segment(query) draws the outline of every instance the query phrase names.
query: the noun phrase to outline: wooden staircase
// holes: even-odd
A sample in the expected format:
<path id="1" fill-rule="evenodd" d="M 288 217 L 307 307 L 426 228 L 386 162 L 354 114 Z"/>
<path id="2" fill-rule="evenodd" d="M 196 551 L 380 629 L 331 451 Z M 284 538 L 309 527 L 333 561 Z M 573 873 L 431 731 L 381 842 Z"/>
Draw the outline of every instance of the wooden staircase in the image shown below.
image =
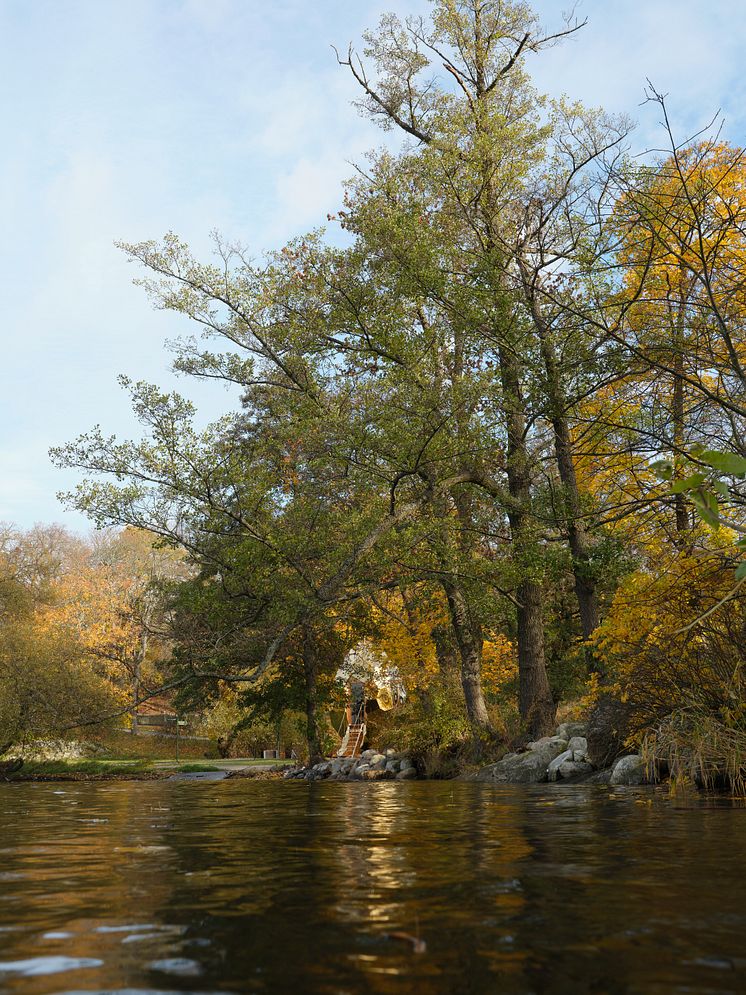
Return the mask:
<path id="1" fill-rule="evenodd" d="M 357 723 L 348 726 L 347 730 L 342 740 L 341 746 L 337 753 L 337 757 L 346 757 L 353 758 L 359 756 L 365 739 L 366 731 L 366 727 L 365 723 Z"/>

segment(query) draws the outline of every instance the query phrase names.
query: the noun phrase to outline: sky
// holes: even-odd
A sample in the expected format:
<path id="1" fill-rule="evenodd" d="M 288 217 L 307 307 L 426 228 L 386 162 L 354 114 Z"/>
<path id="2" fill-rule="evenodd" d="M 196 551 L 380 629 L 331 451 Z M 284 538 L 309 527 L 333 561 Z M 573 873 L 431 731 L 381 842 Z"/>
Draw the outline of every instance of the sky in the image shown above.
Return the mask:
<path id="1" fill-rule="evenodd" d="M 246 246 L 254 256 L 322 223 L 339 205 L 341 184 L 368 148 L 382 144 L 381 133 L 353 109 L 354 84 L 337 65 L 330 45 L 344 48 L 390 8 L 402 15 L 428 12 L 428 0 L 19 0 L 0 0 L 0 292 L 3 312 L 0 327 L 0 519 L 24 527 L 54 520 L 79 531 L 88 523 L 57 500 L 56 492 L 73 487 L 76 475 L 53 468 L 46 452 L 99 424 L 107 434 L 136 438 L 139 430 L 116 379 L 118 373 L 179 389 L 196 402 L 204 419 L 216 417 L 233 406 L 236 398 L 218 386 L 174 380 L 164 341 L 194 332 L 184 318 L 154 310 L 132 279 L 138 274 L 113 243 L 120 239 L 133 242 L 175 232 L 206 257 L 212 229 Z M 722 109 L 725 139 L 746 144 L 746 78 L 741 67 L 746 46 L 746 0 L 582 0 L 577 14 L 589 22 L 572 40 L 528 62 L 539 89 L 633 116 L 639 123 L 633 142 L 639 151 L 662 143 L 657 108 L 642 104 L 646 77 L 668 95 L 674 124 L 681 136 L 694 131 Z M 547 25 L 557 25 L 568 0 L 539 0 L 533 5 Z"/>

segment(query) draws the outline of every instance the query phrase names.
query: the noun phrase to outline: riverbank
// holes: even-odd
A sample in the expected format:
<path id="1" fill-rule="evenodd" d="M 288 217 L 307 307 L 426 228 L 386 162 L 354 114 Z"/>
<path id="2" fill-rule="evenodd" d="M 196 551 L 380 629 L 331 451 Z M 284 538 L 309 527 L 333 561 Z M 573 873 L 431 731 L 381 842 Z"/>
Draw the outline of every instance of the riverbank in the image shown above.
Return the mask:
<path id="1" fill-rule="evenodd" d="M 26 761 L 21 768 L 4 776 L 0 773 L 0 781 L 12 782 L 105 781 L 145 781 L 168 780 L 176 776 L 182 777 L 201 774 L 220 774 L 229 777 L 250 769 L 260 776 L 275 772 L 272 776 L 281 777 L 285 766 L 259 760 L 234 761 L 219 761 L 203 764 L 191 762 L 179 763 L 169 760 L 68 760 Z"/>
<path id="2" fill-rule="evenodd" d="M 587 724 L 583 722 L 566 722 L 559 725 L 554 734 L 529 743 L 519 751 L 506 753 L 492 763 L 463 772 L 454 779 L 461 780 L 513 784 L 559 783 L 566 784 L 594 783 L 633 786 L 654 782 L 652 774 L 641 755 L 629 750 L 614 758 L 612 763 L 596 764 L 586 736 Z M 368 748 L 357 758 L 339 758 L 327 759 L 311 766 L 300 766 L 287 769 L 283 775 L 284 779 L 307 781 L 367 781 L 427 779 L 413 758 L 392 749 L 380 751 Z"/>

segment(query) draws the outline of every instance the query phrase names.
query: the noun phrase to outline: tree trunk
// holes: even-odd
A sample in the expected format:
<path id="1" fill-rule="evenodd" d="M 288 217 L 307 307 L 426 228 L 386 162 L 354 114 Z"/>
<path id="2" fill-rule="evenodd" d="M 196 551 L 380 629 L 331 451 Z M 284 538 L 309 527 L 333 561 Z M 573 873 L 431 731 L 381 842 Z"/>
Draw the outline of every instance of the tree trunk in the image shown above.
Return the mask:
<path id="1" fill-rule="evenodd" d="M 548 732 L 554 720 L 555 708 L 546 671 L 543 625 L 543 600 L 541 584 L 529 576 L 533 566 L 529 563 L 520 567 L 527 575 L 518 586 L 517 634 L 519 673 L 519 712 L 528 732 L 535 737 Z M 514 504 L 508 514 L 513 547 L 518 557 L 534 549 L 536 556 L 540 555 L 531 528 L 532 523 L 529 462 L 525 436 L 526 424 L 520 381 L 520 370 L 517 355 L 509 345 L 500 346 L 499 356 L 507 437 L 507 471 L 509 491 Z"/>
<path id="2" fill-rule="evenodd" d="M 683 324 L 685 312 L 684 294 L 682 290 L 675 332 L 673 365 L 674 370 L 672 406 L 673 436 L 673 448 L 674 464 L 678 461 L 684 449 L 685 439 L 685 403 L 683 374 L 684 370 L 684 333 Z M 690 518 L 685 495 L 680 493 L 674 496 L 675 510 L 675 524 L 677 536 L 680 543 L 682 535 L 690 530 Z"/>
<path id="3" fill-rule="evenodd" d="M 460 655 L 460 675 L 469 722 L 475 729 L 491 733 L 492 729 L 483 693 L 481 682 L 482 636 L 479 625 L 473 620 L 467 600 L 461 587 L 452 579 L 443 580 L 443 587 L 447 598 L 453 629 Z"/>
<path id="4" fill-rule="evenodd" d="M 567 401 L 558 364 L 549 329 L 543 315 L 534 286 L 525 263 L 519 262 L 524 291 L 529 300 L 533 321 L 539 341 L 546 378 L 546 391 L 558 473 L 563 487 L 563 512 L 571 555 L 575 589 L 583 638 L 588 640 L 599 624 L 600 617 L 596 584 L 591 572 L 591 550 L 582 516 L 582 506 L 573 459 L 571 436 L 567 415 Z M 592 656 L 589 660 L 590 669 L 597 670 L 597 662 Z"/>
<path id="5" fill-rule="evenodd" d="M 318 725 L 317 702 L 317 687 L 318 665 L 317 654 L 311 626 L 304 626 L 303 637 L 303 658 L 305 691 L 306 737 L 308 749 L 308 761 L 310 766 L 323 760 L 323 753 Z"/>
<path id="6" fill-rule="evenodd" d="M 556 708 L 549 684 L 544 655 L 542 598 L 541 585 L 533 581 L 525 581 L 519 586 L 517 594 L 520 605 L 518 612 L 519 697 L 519 708 L 521 717 L 530 736 L 535 739 L 553 732 Z"/>
<path id="7" fill-rule="evenodd" d="M 572 561 L 574 584 L 579 610 L 583 638 L 588 640 L 600 623 L 596 581 L 591 574 L 590 547 L 585 526 L 582 520 L 582 508 L 572 456 L 570 433 L 567 418 L 563 415 L 552 416 L 552 423 L 559 476 L 564 489 L 565 521 Z"/>

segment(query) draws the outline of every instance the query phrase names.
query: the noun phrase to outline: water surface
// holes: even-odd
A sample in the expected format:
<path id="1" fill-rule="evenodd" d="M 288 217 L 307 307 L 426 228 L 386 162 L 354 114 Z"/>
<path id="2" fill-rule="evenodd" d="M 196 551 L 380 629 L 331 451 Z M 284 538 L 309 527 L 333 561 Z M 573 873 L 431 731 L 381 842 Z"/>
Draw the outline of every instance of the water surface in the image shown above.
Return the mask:
<path id="1" fill-rule="evenodd" d="M 746 992 L 746 809 L 706 800 L 670 801 L 662 790 L 504 786 L 448 782 L 313 784 L 230 780 L 222 782 L 38 783 L 0 785 L 0 993 L 233 991 L 277 993 L 507 993 Z M 406 933 L 428 945 L 424 954 L 394 933 Z"/>

